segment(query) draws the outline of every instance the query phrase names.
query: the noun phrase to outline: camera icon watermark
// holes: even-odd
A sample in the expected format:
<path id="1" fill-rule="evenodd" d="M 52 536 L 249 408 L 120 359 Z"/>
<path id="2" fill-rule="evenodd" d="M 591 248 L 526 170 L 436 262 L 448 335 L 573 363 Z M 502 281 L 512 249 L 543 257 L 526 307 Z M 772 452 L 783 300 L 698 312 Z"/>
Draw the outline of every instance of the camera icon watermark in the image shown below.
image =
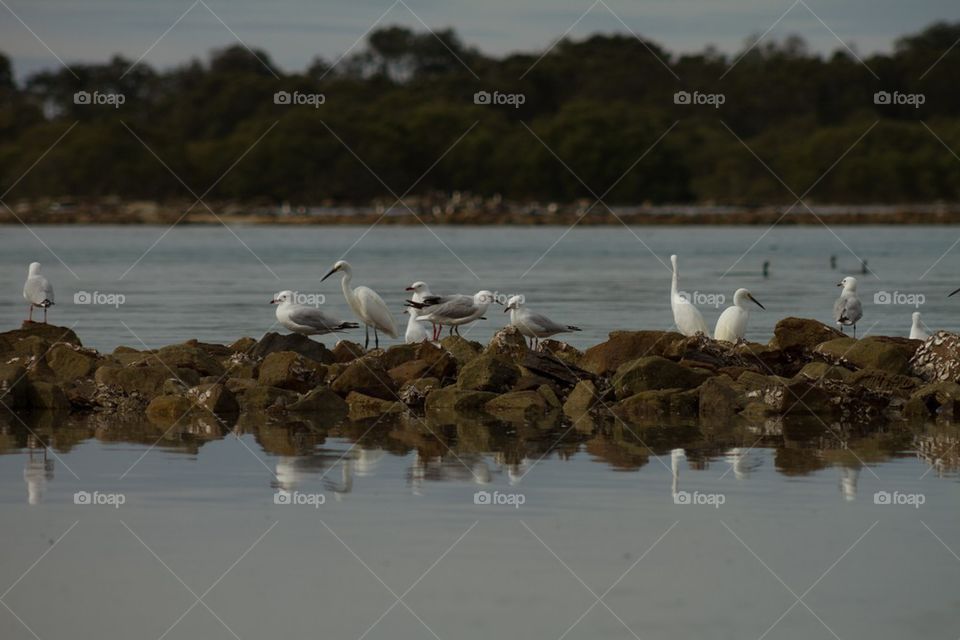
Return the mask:
<path id="1" fill-rule="evenodd" d="M 498 491 L 489 492 L 481 490 L 474 493 L 473 500 L 475 505 L 508 506 L 512 506 L 518 510 L 526 501 L 525 495 L 521 493 L 506 493 Z"/>
<path id="2" fill-rule="evenodd" d="M 717 109 L 727 101 L 724 93 L 704 93 L 697 91 L 690 92 L 682 90 L 674 93 L 673 100 L 674 104 L 679 105 L 711 106 Z"/>
<path id="3" fill-rule="evenodd" d="M 904 493 L 897 491 L 890 492 L 884 491 L 878 491 L 874 493 L 873 502 L 877 505 L 910 506 L 919 509 L 926 501 L 925 494 L 919 493 Z"/>
<path id="4" fill-rule="evenodd" d="M 673 494 L 673 501 L 675 505 L 711 506 L 718 509 L 726 502 L 726 498 L 725 494 L 719 493 L 704 493 L 697 491 L 690 492 L 684 491 L 678 491 Z"/>
<path id="5" fill-rule="evenodd" d="M 925 295 L 920 293 L 906 293 L 898 291 L 889 292 L 887 291 L 879 291 L 874 294 L 874 304 L 883 305 L 898 305 L 911 306 L 918 308 L 925 303 Z"/>
<path id="6" fill-rule="evenodd" d="M 904 93 L 897 91 L 890 92 L 886 91 L 879 91 L 874 93 L 873 101 L 875 105 L 911 106 L 917 109 L 927 101 L 924 93 Z"/>
<path id="7" fill-rule="evenodd" d="M 503 105 L 512 106 L 517 109 L 527 101 L 524 93 L 502 93 L 498 91 L 489 92 L 484 90 L 474 92 L 473 99 L 475 105 Z"/>
<path id="8" fill-rule="evenodd" d="M 297 106 L 304 105 L 311 106 L 316 109 L 326 102 L 325 94 L 321 93 L 306 93 L 298 91 L 289 92 L 282 90 L 274 93 L 273 100 L 274 104 L 279 105 L 286 105 Z"/>
<path id="9" fill-rule="evenodd" d="M 74 492 L 73 499 L 74 505 L 93 506 L 111 506 L 118 509 L 126 502 L 126 496 L 122 493 L 104 493 L 97 491 L 92 492 L 82 491 Z"/>
<path id="10" fill-rule="evenodd" d="M 81 305 L 102 305 L 118 307 L 124 304 L 126 299 L 124 294 L 116 293 L 105 293 L 97 291 L 89 292 L 81 290 L 75 293 L 73 297 L 74 304 Z"/>
<path id="11" fill-rule="evenodd" d="M 121 93 L 102 93 L 98 91 L 89 92 L 82 90 L 74 93 L 73 98 L 74 104 L 79 105 L 108 106 L 112 106 L 117 109 L 125 103 L 126 99 L 125 95 Z"/>
<path id="12" fill-rule="evenodd" d="M 326 502 L 326 496 L 321 493 L 305 493 L 297 491 L 278 490 L 273 497 L 273 504 L 278 505 L 309 506 L 317 509 Z"/>
<path id="13" fill-rule="evenodd" d="M 720 293 L 709 293 L 697 291 L 689 292 L 681 291 L 677 293 L 679 297 L 689 303 L 700 306 L 710 306 L 718 308 L 724 305 L 726 298 L 724 294 Z"/>

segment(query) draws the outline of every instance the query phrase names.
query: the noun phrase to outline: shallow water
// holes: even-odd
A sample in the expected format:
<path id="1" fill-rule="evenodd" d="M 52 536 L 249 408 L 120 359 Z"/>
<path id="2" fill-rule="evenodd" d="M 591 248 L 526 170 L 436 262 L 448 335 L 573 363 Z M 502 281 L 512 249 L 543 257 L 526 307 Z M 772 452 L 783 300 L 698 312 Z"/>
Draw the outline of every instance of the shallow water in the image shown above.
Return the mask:
<path id="1" fill-rule="evenodd" d="M 79 418 L 0 415 L 0 605 L 0 638 L 256 638 L 260 637 L 405 638 L 852 638 L 957 637 L 960 553 L 960 433 L 954 427 L 888 427 L 869 434 L 834 424 L 777 422 L 742 429 L 705 424 L 608 425 L 589 432 L 551 423 L 518 425 L 458 419 L 451 424 L 413 419 L 338 425 L 247 416 L 234 425 L 196 422 L 171 429 L 116 417 Z M 611 328 L 669 328 L 669 272 L 656 259 L 681 254 L 681 288 L 715 294 L 747 285 L 769 310 L 751 315 L 750 338 L 766 341 L 778 317 L 800 315 L 828 319 L 840 274 L 859 268 L 859 262 L 826 228 L 774 229 L 725 277 L 720 277 L 765 229 L 635 229 L 650 251 L 625 229 L 574 229 L 524 277 L 520 277 L 565 230 L 436 228 L 449 250 L 424 228 L 381 228 L 368 233 L 348 254 L 359 282 L 376 287 L 398 313 L 408 281 L 424 278 L 442 292 L 484 288 L 526 294 L 530 306 L 585 330 L 571 337 L 581 347 L 600 341 Z M 86 344 L 108 351 L 119 344 L 157 346 L 193 337 L 222 342 L 275 329 L 269 297 L 280 288 L 326 293 L 328 306 L 347 314 L 336 282 L 317 280 L 365 231 L 359 228 L 234 228 L 246 246 L 221 227 L 175 228 L 120 279 L 165 229 L 146 227 L 34 229 L 74 276 L 24 228 L 0 229 L 0 323 L 13 328 L 23 317 L 19 294 L 28 261 L 39 259 L 58 290 L 51 320 L 74 327 Z M 904 335 L 912 307 L 871 303 L 876 290 L 926 294 L 923 315 L 931 327 L 959 329 L 946 293 L 960 284 L 953 252 L 920 277 L 955 240 L 954 228 L 834 229 L 881 277 L 863 276 L 864 332 Z M 72 304 L 75 291 L 124 294 L 122 306 Z M 505 320 L 494 309 L 470 335 L 483 341 Z M 74 503 L 78 494 L 122 506 Z M 772 261 L 768 280 L 759 273 L 763 260 Z M 718 312 L 700 305 L 711 324 Z"/>
<path id="2" fill-rule="evenodd" d="M 1 326 L 14 326 L 26 316 L 20 293 L 29 261 L 41 261 L 56 290 L 58 303 L 51 311 L 51 321 L 74 327 L 86 344 L 109 352 L 118 344 L 158 346 L 191 338 L 229 343 L 242 335 L 258 336 L 275 327 L 270 298 L 279 289 L 324 294 L 326 307 L 346 318 L 350 316 L 335 278 L 319 283 L 333 261 L 345 255 L 355 268 L 355 284 L 371 285 L 384 297 L 401 325 L 405 286 L 418 279 L 428 281 L 435 292 L 474 292 L 482 288 L 526 295 L 529 306 L 561 322 L 579 325 L 584 331 L 566 337 L 578 347 L 603 340 L 610 330 L 621 328 L 671 328 L 669 254 L 680 254 L 681 290 L 706 295 L 698 305 L 711 328 L 720 312 L 708 302 L 730 301 L 736 287 L 747 286 L 768 309 L 751 314 L 749 338 L 766 342 L 777 320 L 792 314 L 829 321 L 841 275 L 857 274 L 865 311 L 859 333 L 908 335 L 913 305 L 901 296 L 902 304 L 874 304 L 874 294 L 883 291 L 925 297 L 920 309 L 929 328 L 960 329 L 956 311 L 960 301 L 945 296 L 960 284 L 960 250 L 950 249 L 960 235 L 955 227 L 746 227 L 641 227 L 567 228 L 553 227 L 508 228 L 416 227 L 234 227 L 232 232 L 223 227 L 34 227 L 37 238 L 23 227 L 0 227 L 0 304 Z M 484 342 L 507 318 L 495 306 L 468 335 Z M 72 303 L 77 292 L 124 295 L 124 305 Z M 871 273 L 860 275 L 860 258 L 866 259 Z M 762 262 L 770 261 L 770 278 L 762 278 Z M 830 270 L 830 255 L 837 256 L 838 269 Z M 362 340 L 362 331 L 348 337 Z"/>

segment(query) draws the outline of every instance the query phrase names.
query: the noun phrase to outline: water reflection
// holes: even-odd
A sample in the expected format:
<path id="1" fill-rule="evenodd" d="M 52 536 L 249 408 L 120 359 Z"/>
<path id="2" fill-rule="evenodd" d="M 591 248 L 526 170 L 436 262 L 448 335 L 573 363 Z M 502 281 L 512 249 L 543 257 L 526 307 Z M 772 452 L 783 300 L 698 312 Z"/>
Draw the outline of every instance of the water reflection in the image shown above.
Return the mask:
<path id="1" fill-rule="evenodd" d="M 28 438 L 27 445 L 28 450 L 26 464 L 22 475 L 27 485 L 28 504 L 35 505 L 42 503 L 48 482 L 54 479 L 54 460 L 48 457 L 48 449 L 32 435 Z"/>

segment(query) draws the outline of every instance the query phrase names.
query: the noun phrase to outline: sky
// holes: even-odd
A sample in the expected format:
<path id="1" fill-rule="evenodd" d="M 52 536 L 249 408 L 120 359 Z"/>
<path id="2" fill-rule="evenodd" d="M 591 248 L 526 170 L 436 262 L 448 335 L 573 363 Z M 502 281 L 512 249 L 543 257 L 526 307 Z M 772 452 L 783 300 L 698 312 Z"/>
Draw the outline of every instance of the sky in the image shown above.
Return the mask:
<path id="1" fill-rule="evenodd" d="M 542 51 L 564 33 L 577 40 L 593 33 L 634 33 L 653 40 L 673 52 L 699 51 L 709 44 L 733 54 L 765 32 L 767 38 L 780 38 L 793 33 L 803 36 L 814 50 L 829 52 L 844 46 L 840 39 L 860 55 L 890 50 L 896 38 L 942 20 L 960 21 L 960 4 L 954 0 L 843 0 L 583 0 L 219 0 L 0 0 L 0 50 L 12 58 L 17 78 L 67 62 L 104 62 L 116 53 L 133 60 L 141 58 L 156 68 L 167 68 L 238 42 L 268 51 L 277 66 L 286 72 L 305 69 L 317 56 L 330 60 L 361 44 L 370 27 L 399 24 L 418 29 L 454 27 L 465 43 L 493 55 L 517 51 Z"/>

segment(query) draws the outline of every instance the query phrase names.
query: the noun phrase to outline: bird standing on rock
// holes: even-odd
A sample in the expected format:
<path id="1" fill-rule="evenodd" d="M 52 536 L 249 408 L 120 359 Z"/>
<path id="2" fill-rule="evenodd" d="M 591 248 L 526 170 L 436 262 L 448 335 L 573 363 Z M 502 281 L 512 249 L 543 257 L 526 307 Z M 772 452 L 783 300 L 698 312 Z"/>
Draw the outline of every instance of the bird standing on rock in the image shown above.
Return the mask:
<path id="1" fill-rule="evenodd" d="M 854 277 L 847 276 L 836 285 L 842 288 L 841 294 L 834 304 L 834 319 L 840 327 L 842 332 L 844 326 L 853 326 L 854 338 L 856 337 L 856 324 L 863 317 L 862 304 L 856 293 L 857 281 Z"/>
<path id="2" fill-rule="evenodd" d="M 47 309 L 54 304 L 54 293 L 52 285 L 44 276 L 40 274 L 41 264 L 37 262 L 34 262 L 29 265 L 28 276 L 25 282 L 23 290 L 23 295 L 29 305 L 29 309 L 28 322 L 32 322 L 32 311 L 34 307 L 39 307 L 43 309 L 44 316 L 43 323 L 47 324 Z"/>
<path id="3" fill-rule="evenodd" d="M 673 269 L 671 293 L 671 305 L 675 324 L 680 333 L 686 336 L 693 336 L 700 332 L 709 338 L 709 330 L 701 314 L 691 301 L 678 292 L 678 261 L 676 255 L 671 255 L 671 261 Z"/>
<path id="4" fill-rule="evenodd" d="M 920 312 L 913 312 L 912 317 L 912 324 L 910 334 L 910 339 L 926 340 L 930 335 L 924 326 L 921 320 L 921 316 Z"/>
<path id="5" fill-rule="evenodd" d="M 346 322 L 331 316 L 317 308 L 295 302 L 293 291 L 286 290 L 277 293 L 270 302 L 277 305 L 276 314 L 277 321 L 286 328 L 295 333 L 307 336 L 312 335 L 319 335 L 359 328 L 359 324 L 352 322 Z"/>
<path id="6" fill-rule="evenodd" d="M 397 337 L 398 333 L 393 317 L 383 300 L 376 292 L 365 286 L 351 287 L 352 273 L 352 266 L 344 260 L 339 260 L 321 280 L 322 282 L 335 273 L 342 272 L 341 286 L 346 300 L 351 309 L 365 326 L 365 350 L 369 345 L 369 329 L 373 326 L 375 339 L 375 347 L 379 348 L 379 341 L 378 330 L 393 338 Z"/>
<path id="7" fill-rule="evenodd" d="M 581 331 L 578 327 L 571 325 L 561 325 L 540 314 L 533 312 L 525 307 L 523 296 L 513 296 L 508 299 L 504 312 L 510 312 L 510 324 L 518 330 L 521 334 L 531 339 L 531 348 L 536 348 L 540 339 L 550 337 L 559 333 Z"/>
<path id="8" fill-rule="evenodd" d="M 420 311 L 412 306 L 408 306 L 407 311 L 409 315 L 407 327 L 405 334 L 405 341 L 408 345 L 422 342 L 426 340 L 435 339 L 439 330 L 437 325 L 432 325 L 432 333 L 427 331 L 427 322 L 420 319 Z M 412 292 L 411 301 L 420 303 L 427 297 L 432 297 L 433 295 L 427 283 L 420 281 L 416 281 L 406 288 L 406 291 Z"/>
<path id="9" fill-rule="evenodd" d="M 460 335 L 459 327 L 470 323 L 482 317 L 491 303 L 497 301 L 492 291 L 482 290 L 471 296 L 460 294 L 448 296 L 432 296 L 424 298 L 422 302 L 407 301 L 406 305 L 422 311 L 419 318 L 430 322 L 438 326 L 446 325 L 450 327 L 450 334 Z M 439 338 L 439 331 L 435 334 L 434 339 Z"/>
<path id="10" fill-rule="evenodd" d="M 764 306 L 754 298 L 750 291 L 744 288 L 740 288 L 735 292 L 733 300 L 734 304 L 723 311 L 718 320 L 715 328 L 714 339 L 726 341 L 735 343 L 744 338 L 749 316 L 749 312 L 745 304 L 747 300 L 751 301 L 761 308 L 765 310 Z"/>

